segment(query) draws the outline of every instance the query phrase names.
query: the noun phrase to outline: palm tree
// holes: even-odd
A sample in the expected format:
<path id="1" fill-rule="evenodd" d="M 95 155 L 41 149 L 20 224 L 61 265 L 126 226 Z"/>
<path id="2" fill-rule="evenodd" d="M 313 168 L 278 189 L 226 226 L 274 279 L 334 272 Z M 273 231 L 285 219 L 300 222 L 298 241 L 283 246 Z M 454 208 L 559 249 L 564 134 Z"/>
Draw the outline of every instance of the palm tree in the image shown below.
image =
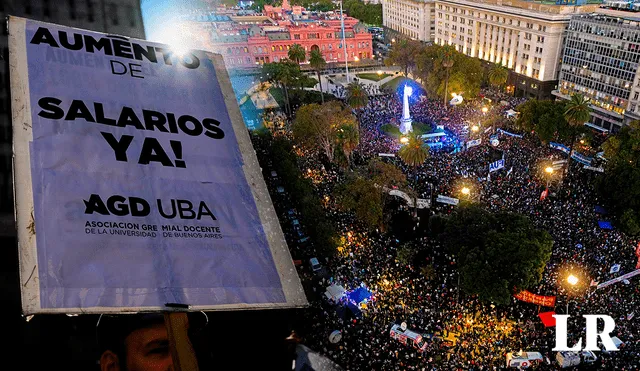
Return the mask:
<path id="1" fill-rule="evenodd" d="M 288 58 L 292 60 L 297 62 L 299 64 L 304 61 L 306 57 L 306 53 L 304 48 L 299 44 L 296 44 L 292 45 L 288 52 Z"/>
<path id="2" fill-rule="evenodd" d="M 572 128 L 572 136 L 569 155 L 569 161 L 567 164 L 566 172 L 568 175 L 569 169 L 569 165 L 571 162 L 571 158 L 578 131 L 590 118 L 591 109 L 589 105 L 589 99 L 584 97 L 582 94 L 572 94 L 571 98 L 566 105 L 566 109 L 564 113 L 564 117 L 567 122 Z"/>
<path id="3" fill-rule="evenodd" d="M 360 122 L 358 110 L 365 107 L 368 103 L 369 98 L 366 90 L 362 84 L 358 82 L 353 82 L 348 84 L 346 88 L 346 102 L 356 113 L 356 117 L 358 121 L 358 131 L 359 129 Z"/>
<path id="4" fill-rule="evenodd" d="M 449 79 L 450 71 L 454 64 L 454 59 L 456 51 L 452 45 L 445 45 L 440 48 L 438 55 L 438 59 L 443 68 L 445 68 L 446 75 L 445 76 L 444 102 L 445 106 L 447 105 L 448 91 L 448 83 Z"/>
<path id="5" fill-rule="evenodd" d="M 323 57 L 321 51 L 318 49 L 312 49 L 310 53 L 310 60 L 309 58 L 310 65 L 316 72 L 320 89 L 321 97 L 321 102 L 324 103 L 324 97 L 322 88 L 321 77 L 321 72 L 325 67 L 327 63 Z"/>
<path id="6" fill-rule="evenodd" d="M 337 137 L 340 144 L 347 160 L 347 163 L 350 168 L 351 165 L 351 159 L 353 151 L 356 149 L 359 143 L 359 133 L 355 126 L 350 124 L 345 124 L 340 127 L 337 132 Z"/>
<path id="7" fill-rule="evenodd" d="M 411 135 L 408 139 L 407 143 L 398 150 L 398 155 L 405 164 L 413 168 L 414 176 L 414 189 L 416 189 L 415 185 L 417 176 L 417 168 L 424 163 L 429 156 L 429 150 L 419 135 Z M 415 207 L 414 214 L 417 215 L 417 193 L 414 199 L 414 205 Z"/>
<path id="8" fill-rule="evenodd" d="M 488 77 L 490 84 L 496 87 L 500 87 L 506 84 L 509 75 L 509 71 L 507 67 L 499 63 L 495 63 L 492 67 L 489 72 Z"/>

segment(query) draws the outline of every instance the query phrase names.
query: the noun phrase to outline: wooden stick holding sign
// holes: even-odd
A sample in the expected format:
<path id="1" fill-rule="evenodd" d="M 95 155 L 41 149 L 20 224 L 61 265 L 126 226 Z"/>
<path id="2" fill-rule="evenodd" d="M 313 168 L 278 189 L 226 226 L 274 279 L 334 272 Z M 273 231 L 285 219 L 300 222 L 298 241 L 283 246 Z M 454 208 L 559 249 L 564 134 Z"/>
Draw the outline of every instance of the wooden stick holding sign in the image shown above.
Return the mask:
<path id="1" fill-rule="evenodd" d="M 188 330 L 189 324 L 186 312 L 166 312 L 164 315 L 166 329 L 168 334 L 170 351 L 172 358 L 174 367 L 174 371 L 199 371 L 197 360 L 194 350 L 188 335 Z"/>

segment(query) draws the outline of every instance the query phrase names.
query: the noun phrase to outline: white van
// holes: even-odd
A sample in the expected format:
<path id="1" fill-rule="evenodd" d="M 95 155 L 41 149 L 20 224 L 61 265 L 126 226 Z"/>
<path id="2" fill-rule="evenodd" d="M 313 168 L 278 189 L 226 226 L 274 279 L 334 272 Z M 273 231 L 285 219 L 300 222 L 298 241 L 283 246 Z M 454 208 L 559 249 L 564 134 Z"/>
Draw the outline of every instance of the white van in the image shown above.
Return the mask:
<path id="1" fill-rule="evenodd" d="M 541 353 L 537 352 L 519 352 L 511 353 L 512 352 L 506 354 L 506 367 L 527 368 L 538 364 L 543 361 L 543 357 Z"/>
<path id="2" fill-rule="evenodd" d="M 422 352 L 426 350 L 427 345 L 422 336 L 416 332 L 407 329 L 405 324 L 403 321 L 403 325 L 399 325 L 395 324 L 391 327 L 390 334 L 391 338 L 395 339 L 406 345 L 411 346 L 417 349 Z"/>
<path id="3" fill-rule="evenodd" d="M 594 352 L 590 351 L 581 351 L 580 353 L 576 352 L 564 351 L 556 353 L 556 360 L 561 368 L 566 368 L 576 366 L 582 363 L 587 364 L 593 363 L 598 359 Z"/>

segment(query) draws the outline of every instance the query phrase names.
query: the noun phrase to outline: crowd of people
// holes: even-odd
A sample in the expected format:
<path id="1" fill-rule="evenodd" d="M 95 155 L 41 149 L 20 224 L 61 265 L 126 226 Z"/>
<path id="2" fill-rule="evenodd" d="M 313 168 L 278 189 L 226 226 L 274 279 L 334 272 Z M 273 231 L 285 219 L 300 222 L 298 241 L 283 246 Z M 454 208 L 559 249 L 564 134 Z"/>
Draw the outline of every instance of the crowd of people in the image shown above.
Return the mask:
<path id="1" fill-rule="evenodd" d="M 487 115 L 503 118 L 505 111 L 515 108 L 523 99 L 501 96 L 494 99 L 489 112 L 482 112 L 479 102 L 469 102 L 457 107 L 446 107 L 438 100 L 418 98 L 412 100 L 411 111 L 414 121 L 434 126 L 443 125 L 461 144 L 473 138 L 483 139 L 480 145 L 457 152 L 432 150 L 429 159 L 415 171 L 406 167 L 398 158 L 386 158 L 404 171 L 420 197 L 432 199 L 431 213 L 451 213 L 456 207 L 435 202 L 435 195 L 460 197 L 458 186 L 463 182 L 472 186 L 472 199 L 492 211 L 511 211 L 529 216 L 536 226 L 549 232 L 554 239 L 553 254 L 544 271 L 541 282 L 529 291 L 542 295 L 557 296 L 557 308 L 544 308 L 514 299 L 510 305 L 500 306 L 481 302 L 459 290 L 459 273 L 456 268 L 456 259 L 445 251 L 436 238 L 425 232 L 403 237 L 388 231 L 367 230 L 350 215 L 330 206 L 327 210 L 344 239 L 338 254 L 326 262 L 329 277 L 319 278 L 301 270 L 302 279 L 315 295 L 308 295 L 312 306 L 296 331 L 303 337 L 305 344 L 330 358 L 347 370 L 492 370 L 505 369 L 507 352 L 530 351 L 542 353 L 545 359 L 538 369 L 555 369 L 555 331 L 553 327 L 545 327 L 538 317 L 538 312 L 553 311 L 563 314 L 567 306 L 571 315 L 577 317 L 583 314 L 608 314 L 616 320 L 616 328 L 613 334 L 626 342 L 623 349 L 608 356 L 600 355 L 597 368 L 614 370 L 640 370 L 638 339 L 640 327 L 635 317 L 640 298 L 640 287 L 636 278 L 597 290 L 595 285 L 634 270 L 637 260 L 635 253 L 637 242 L 618 231 L 601 229 L 597 223 L 601 216 L 594 210 L 600 201 L 592 186 L 592 178 L 600 175 L 573 164 L 565 177 L 559 171 L 551 181 L 550 196 L 541 197 L 549 179 L 540 170 L 543 163 L 567 158 L 563 153 L 541 145 L 529 133 L 520 138 L 500 134 L 498 146 L 491 144 L 488 137 L 496 132 L 484 127 L 475 134 L 469 131 L 469 124 L 484 122 Z M 381 153 L 395 154 L 400 146 L 398 140 L 382 132 L 381 127 L 401 117 L 402 103 L 396 94 L 371 96 L 369 104 L 358 113 L 361 127 L 360 144 L 355 153 L 356 162 L 362 164 Z M 349 290 L 365 285 L 375 294 L 360 316 L 349 316 L 324 298 L 323 292 L 329 284 L 339 284 Z M 429 339 L 427 349 L 423 352 L 392 339 L 389 331 L 393 324 L 402 322 L 420 334 L 453 334 L 455 341 L 449 343 Z M 300 158 L 302 168 L 326 176 L 315 182 L 320 197 L 329 199 L 335 186 L 345 179 L 344 172 L 324 167 L 311 153 Z M 427 270 L 400 263 L 396 255 L 399 247 L 409 239 L 428 248 Z M 562 285 L 564 268 L 580 269 L 591 282 L 584 282 L 580 295 L 570 295 Z M 584 334 L 584 323 L 577 321 L 569 323 L 570 344 Z M 489 164 L 499 152 L 505 161 L 504 168 L 489 174 Z M 329 341 L 329 333 L 340 330 L 343 338 L 335 344 Z M 620 264 L 620 269 L 610 274 L 613 264 Z"/>

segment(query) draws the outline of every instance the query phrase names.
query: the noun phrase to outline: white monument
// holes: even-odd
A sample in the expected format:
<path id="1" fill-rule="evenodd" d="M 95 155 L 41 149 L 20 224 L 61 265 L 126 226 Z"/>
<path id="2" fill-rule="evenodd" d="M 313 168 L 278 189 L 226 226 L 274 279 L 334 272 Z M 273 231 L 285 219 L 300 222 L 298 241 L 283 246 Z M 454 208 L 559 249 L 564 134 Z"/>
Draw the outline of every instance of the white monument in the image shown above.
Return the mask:
<path id="1" fill-rule="evenodd" d="M 404 88 L 403 103 L 403 115 L 400 121 L 400 133 L 405 134 L 412 131 L 412 119 L 410 115 L 408 100 L 408 97 L 412 95 L 413 89 L 409 85 L 405 84 Z"/>

